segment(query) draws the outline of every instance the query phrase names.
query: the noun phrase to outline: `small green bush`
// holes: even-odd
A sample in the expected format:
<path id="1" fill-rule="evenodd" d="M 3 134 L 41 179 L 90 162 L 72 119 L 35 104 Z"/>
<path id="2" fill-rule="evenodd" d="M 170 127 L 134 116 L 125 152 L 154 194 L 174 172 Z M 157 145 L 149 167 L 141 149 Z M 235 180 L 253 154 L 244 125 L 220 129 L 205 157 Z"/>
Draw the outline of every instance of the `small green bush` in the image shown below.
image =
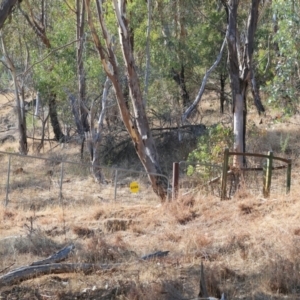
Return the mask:
<path id="1" fill-rule="evenodd" d="M 203 165 L 208 163 L 212 165 L 221 165 L 223 161 L 223 155 L 224 149 L 232 147 L 233 141 L 233 135 L 232 128 L 225 127 L 221 124 L 216 125 L 218 126 L 213 126 L 208 129 L 205 134 L 198 139 L 197 148 L 190 153 L 188 157 L 188 163 L 187 174 L 192 175 L 199 169 L 199 165 L 203 164 Z"/>

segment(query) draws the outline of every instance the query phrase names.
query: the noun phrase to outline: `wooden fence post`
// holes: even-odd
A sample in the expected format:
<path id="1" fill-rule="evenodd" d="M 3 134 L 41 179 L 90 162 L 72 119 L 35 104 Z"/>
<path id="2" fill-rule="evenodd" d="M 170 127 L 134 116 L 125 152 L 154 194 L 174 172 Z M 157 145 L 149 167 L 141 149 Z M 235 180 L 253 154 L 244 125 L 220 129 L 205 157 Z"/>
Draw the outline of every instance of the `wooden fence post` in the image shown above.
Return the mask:
<path id="1" fill-rule="evenodd" d="M 268 153 L 267 165 L 265 169 L 264 180 L 263 194 L 265 198 L 269 197 L 270 193 L 271 184 L 272 174 L 273 156 L 273 152 L 271 151 L 270 151 Z"/>
<path id="2" fill-rule="evenodd" d="M 9 201 L 8 197 L 9 193 L 10 177 L 11 161 L 11 155 L 9 155 L 8 165 L 7 176 L 6 192 L 5 207 L 8 205 L 8 201 Z"/>
<path id="3" fill-rule="evenodd" d="M 173 185 L 172 194 L 172 200 L 175 201 L 178 195 L 179 181 L 179 164 L 178 162 L 174 162 L 173 165 L 173 174 L 172 187 Z"/>
<path id="4" fill-rule="evenodd" d="M 290 159 L 289 158 L 287 167 L 286 182 L 286 193 L 289 193 L 290 192 L 291 182 L 291 176 L 292 160 Z"/>
<path id="5" fill-rule="evenodd" d="M 224 152 L 224 156 L 223 169 L 222 177 L 221 194 L 221 200 L 225 200 L 226 198 L 226 192 L 227 178 L 228 168 L 229 154 L 229 150 L 227 147 Z"/>

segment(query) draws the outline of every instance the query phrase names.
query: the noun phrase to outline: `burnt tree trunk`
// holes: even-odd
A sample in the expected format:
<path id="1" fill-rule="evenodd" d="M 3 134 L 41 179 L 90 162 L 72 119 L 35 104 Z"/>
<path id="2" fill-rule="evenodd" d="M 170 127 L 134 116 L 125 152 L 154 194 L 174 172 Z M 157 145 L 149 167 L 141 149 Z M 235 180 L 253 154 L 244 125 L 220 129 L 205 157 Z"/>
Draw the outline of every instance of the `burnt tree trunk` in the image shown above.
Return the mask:
<path id="1" fill-rule="evenodd" d="M 28 153 L 27 133 L 26 120 L 24 102 L 24 97 L 19 95 L 17 85 L 15 84 L 15 98 L 17 115 L 19 136 L 19 153 L 25 155 Z M 14 83 L 17 80 L 15 79 L 14 79 Z"/>
<path id="2" fill-rule="evenodd" d="M 180 92 L 180 95 L 182 100 L 182 104 L 184 108 L 188 107 L 188 106 L 190 103 L 190 99 L 189 94 L 186 87 L 184 70 L 184 66 L 182 64 L 181 70 L 180 72 L 176 72 L 173 68 L 172 71 L 174 81 L 178 84 Z"/>
<path id="3" fill-rule="evenodd" d="M 220 73 L 220 113 L 224 114 L 224 103 L 226 102 L 225 91 L 226 78 L 227 78 L 226 74 L 222 73 Z"/>
<path id="4" fill-rule="evenodd" d="M 48 101 L 49 109 L 49 114 L 50 120 L 53 130 L 55 138 L 56 141 L 63 142 L 65 141 L 65 137 L 61 129 L 59 122 L 57 112 L 56 95 L 55 93 L 51 93 Z"/>

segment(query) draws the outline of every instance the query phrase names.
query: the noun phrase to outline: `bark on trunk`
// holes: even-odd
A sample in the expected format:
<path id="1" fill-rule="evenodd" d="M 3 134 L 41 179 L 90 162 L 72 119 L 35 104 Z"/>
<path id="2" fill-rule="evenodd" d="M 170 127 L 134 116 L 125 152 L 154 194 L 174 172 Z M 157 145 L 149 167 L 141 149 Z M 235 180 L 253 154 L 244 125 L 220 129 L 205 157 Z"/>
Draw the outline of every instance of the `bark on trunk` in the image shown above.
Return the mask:
<path id="1" fill-rule="evenodd" d="M 90 128 L 91 128 L 89 132 L 85 133 L 85 137 L 87 148 L 90 154 L 91 164 L 91 172 L 96 182 L 104 184 L 107 183 L 101 169 L 100 151 L 101 139 L 102 141 L 101 133 L 103 129 L 103 122 L 106 112 L 107 97 L 109 89 L 111 84 L 109 78 L 106 78 L 103 91 L 102 98 L 102 108 L 96 128 L 95 129 L 94 122 L 95 117 L 93 111 L 93 105 L 91 108 L 89 113 L 90 123 Z"/>
<path id="2" fill-rule="evenodd" d="M 79 109 L 80 118 L 81 124 L 81 132 L 78 133 L 84 136 L 84 133 L 89 131 L 88 113 L 85 108 L 86 96 L 86 84 L 84 68 L 83 60 L 84 42 L 84 30 L 85 4 L 84 0 L 76 0 L 77 9 L 76 14 L 77 29 L 76 34 L 76 39 L 78 40 L 77 45 L 76 57 L 77 59 L 77 66 L 78 88 L 78 96 L 77 101 Z"/>
<path id="3" fill-rule="evenodd" d="M 25 155 L 28 153 L 27 133 L 26 124 L 25 108 L 24 101 L 24 89 L 22 85 L 20 88 L 18 81 L 16 73 L 15 65 L 9 57 L 7 53 L 3 38 L 0 36 L 1 40 L 2 48 L 4 55 L 2 59 L 2 61 L 9 70 L 14 84 L 15 101 L 17 120 L 17 124 L 19 135 L 19 153 Z M 21 90 L 21 94 L 20 96 L 20 92 Z"/>
<path id="4" fill-rule="evenodd" d="M 179 86 L 180 94 L 182 100 L 182 104 L 184 108 L 188 107 L 188 106 L 190 103 L 190 99 L 189 94 L 186 87 L 184 71 L 184 67 L 182 64 L 181 71 L 179 72 L 177 72 L 173 69 L 172 68 L 173 78 L 178 85 Z"/>
<path id="5" fill-rule="evenodd" d="M 163 201 L 166 197 L 167 191 L 167 181 L 161 176 L 156 175 L 162 173 L 158 160 L 158 156 L 152 136 L 145 111 L 142 95 L 137 74 L 133 55 L 129 29 L 125 14 L 126 2 L 121 2 L 119 6 L 116 0 L 113 1 L 119 29 L 119 34 L 128 80 L 130 95 L 132 102 L 134 116 L 132 116 L 126 104 L 120 83 L 120 77 L 119 70 L 109 35 L 103 18 L 102 1 L 97 0 L 97 8 L 100 25 L 106 45 L 106 49 L 104 49 L 96 32 L 94 24 L 91 18 L 90 0 L 86 0 L 86 4 L 88 13 L 88 21 L 92 34 L 94 42 L 104 68 L 113 85 L 118 103 L 122 119 L 128 132 L 129 132 L 139 158 L 148 174 L 150 180 L 154 191 Z"/>
<path id="6" fill-rule="evenodd" d="M 51 123 L 55 137 L 55 140 L 60 142 L 64 142 L 65 141 L 65 137 L 61 129 L 58 119 L 56 104 L 56 94 L 52 93 L 49 98 L 49 103 L 48 101 L 49 107 L 49 114 Z"/>
<path id="7" fill-rule="evenodd" d="M 226 76 L 224 73 L 220 73 L 220 113 L 224 114 L 224 104 L 226 100 L 225 94 L 225 90 Z"/>
<path id="8" fill-rule="evenodd" d="M 234 121 L 233 127 L 234 129 L 234 151 L 237 152 L 244 152 L 244 140 L 243 136 L 244 130 L 244 100 L 241 94 L 236 94 L 234 102 L 235 103 L 234 108 L 234 115 L 233 113 Z M 233 165 L 236 167 L 242 167 L 243 165 L 243 157 L 241 156 L 234 156 Z"/>
<path id="9" fill-rule="evenodd" d="M 257 84 L 253 68 L 252 70 L 250 84 L 253 97 L 255 105 L 259 114 L 265 112 L 264 106 L 263 105 L 261 101 L 261 98 L 259 92 L 259 85 Z"/>
<path id="10" fill-rule="evenodd" d="M 7 18 L 11 13 L 15 5 L 19 2 L 22 2 L 19 0 L 5 0 L 1 2 L 0 7 L 0 30 L 3 27 L 4 23 Z"/>
<path id="11" fill-rule="evenodd" d="M 147 3 L 147 13 L 148 11 L 147 17 L 147 21 L 146 48 L 146 64 L 145 71 L 144 90 L 144 104 L 145 108 L 147 106 L 148 88 L 149 79 L 150 71 L 150 58 L 151 60 L 150 51 L 150 40 L 151 26 L 152 10 L 151 12 L 152 5 L 151 0 L 148 0 Z"/>
<path id="12" fill-rule="evenodd" d="M 153 173 L 148 175 L 152 184 L 154 191 L 159 195 L 161 199 L 165 199 L 166 193 L 167 183 L 164 178 L 154 174 L 161 174 L 162 172 L 158 159 L 158 155 L 149 125 L 145 110 L 141 91 L 132 50 L 131 47 L 130 36 L 130 32 L 128 29 L 128 24 L 125 15 L 126 5 L 124 1 L 123 7 L 119 7 L 115 0 L 114 5 L 116 10 L 120 9 L 119 13 L 116 14 L 119 25 L 119 37 L 121 42 L 124 61 L 126 65 L 130 94 L 132 101 L 135 119 L 133 122 L 126 122 L 131 119 L 129 115 L 124 121 L 127 123 L 127 129 L 129 129 L 138 155 L 145 168 L 148 173 Z M 121 101 L 123 99 L 118 97 Z"/>
<path id="13" fill-rule="evenodd" d="M 16 101 L 17 117 L 18 121 L 19 141 L 19 153 L 25 155 L 27 155 L 28 151 L 27 134 L 26 120 L 24 102 L 24 98 L 19 96 L 18 92 L 18 88 L 16 84 L 15 85 L 15 93 Z M 16 79 L 14 79 L 15 83 Z"/>
<path id="14" fill-rule="evenodd" d="M 258 7 L 261 0 L 252 0 L 251 9 L 248 19 L 246 39 L 245 44 L 241 47 L 238 34 L 237 25 L 238 10 L 239 0 L 230 0 L 227 4 L 224 0 L 223 3 L 227 9 L 226 10 L 228 17 L 228 26 L 226 35 L 228 48 L 228 55 L 229 69 L 233 101 L 234 129 L 234 151 L 241 152 L 246 152 L 246 118 L 247 114 L 246 99 L 248 84 L 251 79 L 252 74 L 252 60 L 254 45 L 254 36 L 256 29 L 258 17 Z M 241 156 L 236 156 L 234 159 L 234 167 L 241 168 L 244 166 L 245 162 Z"/>
<path id="15" fill-rule="evenodd" d="M 46 124 L 48 120 L 49 116 L 49 112 L 47 115 L 45 119 L 44 118 L 44 111 L 43 114 L 43 119 L 41 120 L 42 124 L 42 127 L 41 140 L 38 146 L 37 147 L 36 152 L 39 153 L 40 153 L 41 150 L 44 146 L 45 134 L 45 130 Z"/>

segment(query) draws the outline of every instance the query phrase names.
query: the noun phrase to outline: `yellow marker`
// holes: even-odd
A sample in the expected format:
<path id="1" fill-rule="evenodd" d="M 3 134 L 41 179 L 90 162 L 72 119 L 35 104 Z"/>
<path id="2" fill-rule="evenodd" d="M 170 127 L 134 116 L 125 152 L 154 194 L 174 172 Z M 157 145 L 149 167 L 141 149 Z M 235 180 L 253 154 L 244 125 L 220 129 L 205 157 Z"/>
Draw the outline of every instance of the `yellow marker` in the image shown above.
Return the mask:
<path id="1" fill-rule="evenodd" d="M 139 186 L 138 182 L 134 182 L 136 181 L 130 183 L 130 191 L 133 193 L 137 193 L 139 190 Z"/>

